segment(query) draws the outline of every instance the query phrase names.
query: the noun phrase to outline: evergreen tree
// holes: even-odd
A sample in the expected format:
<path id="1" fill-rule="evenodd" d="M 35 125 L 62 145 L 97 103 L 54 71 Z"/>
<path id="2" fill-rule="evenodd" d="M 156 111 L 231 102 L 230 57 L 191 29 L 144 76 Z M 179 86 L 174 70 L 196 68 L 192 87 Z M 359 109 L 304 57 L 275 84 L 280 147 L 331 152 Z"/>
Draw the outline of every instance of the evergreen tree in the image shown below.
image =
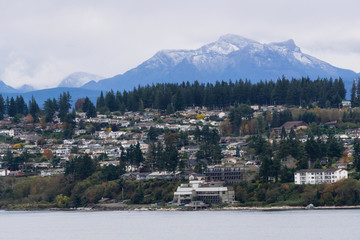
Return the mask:
<path id="1" fill-rule="evenodd" d="M 158 128 L 157 130 L 156 128 L 151 126 L 149 130 L 147 135 L 149 140 L 152 141 L 157 141 L 157 138 L 159 134 Z"/>
<path id="2" fill-rule="evenodd" d="M 165 170 L 165 163 L 166 159 L 165 161 L 166 155 L 165 157 L 164 150 L 163 146 L 159 141 L 156 146 L 156 164 L 158 168 L 158 170 Z"/>
<path id="3" fill-rule="evenodd" d="M 355 106 L 358 107 L 360 106 L 360 77 L 357 81 L 356 88 L 357 86 L 356 91 L 356 102 Z"/>
<path id="4" fill-rule="evenodd" d="M 5 111 L 6 113 L 6 108 L 4 99 L 2 95 L 0 93 L 0 119 L 1 121 L 4 117 Z"/>
<path id="5" fill-rule="evenodd" d="M 34 97 L 32 95 L 32 97 L 29 103 L 29 112 L 32 116 L 35 122 L 38 122 L 38 116 L 40 112 L 40 109 Z"/>
<path id="6" fill-rule="evenodd" d="M 91 117 L 95 117 L 97 116 L 96 109 L 94 105 L 90 100 L 88 97 L 86 97 L 83 104 L 83 111 L 87 114 L 85 115 L 89 118 Z"/>
<path id="7" fill-rule="evenodd" d="M 69 111 L 71 107 L 71 97 L 69 93 L 70 92 L 62 92 L 64 93 L 60 94 L 59 101 L 59 116 L 62 122 L 64 122 L 65 118 L 69 112 Z"/>
<path id="8" fill-rule="evenodd" d="M 137 143 L 133 151 L 134 151 L 133 156 L 134 154 L 134 161 L 137 166 L 141 166 L 139 165 L 144 162 L 145 158 L 144 160 L 143 154 L 140 147 L 140 143 L 138 141 Z"/>
<path id="9" fill-rule="evenodd" d="M 103 108 L 104 106 L 105 108 L 105 99 L 103 95 L 103 91 L 101 91 L 100 97 L 97 99 L 96 108 L 97 111 L 101 111 L 99 110 Z"/>
<path id="10" fill-rule="evenodd" d="M 270 157 L 266 155 L 263 155 L 261 159 L 260 174 L 261 177 L 264 182 L 268 182 L 269 178 L 270 176 L 271 178 L 271 170 L 272 172 L 271 165 L 272 165 Z"/>
<path id="11" fill-rule="evenodd" d="M 280 126 L 280 122 L 279 118 L 278 113 L 277 111 L 274 111 L 272 115 L 271 127 L 278 127 Z"/>
<path id="12" fill-rule="evenodd" d="M 146 164 L 152 171 L 157 168 L 156 157 L 157 157 L 157 153 L 156 144 L 153 142 L 151 142 L 148 146 L 147 158 L 146 159 Z"/>
<path id="13" fill-rule="evenodd" d="M 53 118 L 56 111 L 56 104 L 55 106 L 54 101 L 49 98 L 50 99 L 47 99 L 44 103 L 44 107 L 45 121 L 47 122 L 51 122 Z M 56 101 L 55 98 L 54 100 Z"/>
<path id="14" fill-rule="evenodd" d="M 168 104 L 166 110 L 166 115 L 169 115 L 174 113 L 174 109 L 172 105 L 173 104 Z"/>
<path id="15" fill-rule="evenodd" d="M 5 106 L 6 110 L 6 114 L 10 115 L 9 114 L 10 102 L 8 95 L 6 98 Z"/>
<path id="16" fill-rule="evenodd" d="M 177 168 L 179 161 L 179 156 L 178 151 L 175 145 L 166 145 L 164 155 L 166 158 L 165 164 L 165 168 L 167 171 L 174 172 Z"/>
<path id="17" fill-rule="evenodd" d="M 15 101 L 13 97 L 11 97 L 9 106 L 8 110 L 8 114 L 10 117 L 14 117 L 17 113 L 16 109 L 16 105 Z"/>
<path id="18" fill-rule="evenodd" d="M 353 152 L 354 164 L 357 172 L 360 172 L 360 140 L 359 138 L 355 138 L 353 142 L 353 150 L 354 150 Z"/>
<path id="19" fill-rule="evenodd" d="M 73 176 L 75 180 L 81 180 L 85 179 L 90 176 L 95 172 L 96 168 L 96 164 L 95 162 L 89 155 L 85 154 L 86 155 L 79 156 L 68 162 L 67 162 L 65 170 L 65 175 L 71 175 Z"/>
<path id="20" fill-rule="evenodd" d="M 212 164 L 217 164 L 221 160 L 223 156 L 222 157 L 221 149 L 219 145 L 220 137 L 217 130 L 215 129 L 214 129 L 210 131 L 209 126 L 205 125 L 203 128 L 200 132 L 199 140 L 200 142 L 200 148 L 198 152 L 196 154 L 196 158 L 198 163 L 202 162 L 204 163 L 206 162 L 211 165 Z"/>
<path id="21" fill-rule="evenodd" d="M 18 114 L 27 115 L 28 113 L 28 109 L 26 104 L 22 96 L 17 96 L 15 101 L 16 109 L 16 113 Z"/>
<path id="22" fill-rule="evenodd" d="M 114 93 L 112 90 L 109 92 L 107 92 L 105 99 L 105 106 L 110 110 L 108 111 L 113 112 L 119 110 L 119 106 L 116 100 L 116 98 Z M 136 111 L 137 111 L 137 107 L 136 109 L 133 110 Z"/>
<path id="23" fill-rule="evenodd" d="M 252 117 L 253 111 L 248 104 L 242 104 L 237 107 L 231 109 L 230 112 L 229 117 L 231 125 L 232 123 L 233 131 L 236 133 L 238 133 L 240 127 L 243 119 L 248 120 L 250 120 Z"/>

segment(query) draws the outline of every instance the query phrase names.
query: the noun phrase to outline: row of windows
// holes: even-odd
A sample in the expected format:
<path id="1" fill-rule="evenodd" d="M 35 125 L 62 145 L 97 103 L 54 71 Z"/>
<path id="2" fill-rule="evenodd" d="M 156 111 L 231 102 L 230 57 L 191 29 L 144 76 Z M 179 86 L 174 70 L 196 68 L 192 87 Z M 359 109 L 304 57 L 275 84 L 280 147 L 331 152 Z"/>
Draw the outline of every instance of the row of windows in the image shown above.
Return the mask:
<path id="1" fill-rule="evenodd" d="M 316 173 L 310 173 L 308 174 L 315 175 L 332 175 L 336 173 L 331 172 L 324 172 L 326 173 L 322 172 L 317 172 L 319 173 L 314 174 Z M 306 173 L 300 173 L 300 176 L 306 176 Z"/>
<path id="2" fill-rule="evenodd" d="M 206 172 L 218 172 L 231 171 L 229 172 L 237 171 L 241 171 L 241 168 L 224 168 L 210 169 L 212 168 L 208 169 L 207 168 Z"/>

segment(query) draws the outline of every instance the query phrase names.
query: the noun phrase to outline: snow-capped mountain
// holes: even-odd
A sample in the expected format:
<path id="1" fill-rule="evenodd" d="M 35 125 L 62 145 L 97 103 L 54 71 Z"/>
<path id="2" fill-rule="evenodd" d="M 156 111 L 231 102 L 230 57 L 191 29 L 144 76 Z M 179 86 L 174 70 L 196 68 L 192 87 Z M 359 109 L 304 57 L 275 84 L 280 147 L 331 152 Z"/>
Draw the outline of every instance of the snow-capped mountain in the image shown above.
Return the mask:
<path id="1" fill-rule="evenodd" d="M 126 73 L 102 80 L 98 82 L 92 81 L 82 87 L 88 89 L 116 90 L 131 89 L 139 84 L 142 85 L 167 82 L 172 83 L 178 83 L 184 81 L 214 82 L 217 80 L 230 80 L 248 79 L 254 82 L 265 80 L 275 80 L 283 75 L 289 78 L 293 77 L 297 78 L 308 76 L 313 79 L 320 77 L 328 77 L 338 78 L 339 76 L 343 78 L 348 90 L 351 85 L 353 79 L 357 74 L 350 70 L 340 69 L 307 54 L 303 53 L 293 40 L 289 40 L 284 42 L 265 44 L 236 35 L 229 34 L 220 37 L 218 41 L 208 44 L 196 50 L 163 50 L 158 52 L 151 58 L 141 64 L 137 67 L 126 72 Z"/>
<path id="2" fill-rule="evenodd" d="M 82 72 L 76 72 L 71 74 L 61 81 L 58 87 L 80 87 L 87 83 L 91 81 L 95 81 L 96 82 L 101 79 L 103 79 L 103 77 L 93 74 Z"/>

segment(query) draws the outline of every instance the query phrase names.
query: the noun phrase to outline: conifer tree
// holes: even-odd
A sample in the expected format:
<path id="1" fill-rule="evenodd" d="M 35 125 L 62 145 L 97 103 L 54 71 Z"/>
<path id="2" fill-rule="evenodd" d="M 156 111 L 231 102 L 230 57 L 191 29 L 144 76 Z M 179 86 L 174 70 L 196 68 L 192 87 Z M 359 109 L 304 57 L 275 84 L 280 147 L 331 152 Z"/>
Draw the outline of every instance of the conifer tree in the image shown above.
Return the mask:
<path id="1" fill-rule="evenodd" d="M 34 97 L 32 95 L 32 97 L 29 103 L 29 112 L 32 116 L 35 122 L 38 122 L 38 116 L 40 112 L 40 109 Z"/>
<path id="2" fill-rule="evenodd" d="M 0 119 L 1 121 L 4 117 L 5 112 L 6 108 L 4 99 L 2 95 L 0 93 Z"/>
<path id="3" fill-rule="evenodd" d="M 96 117 L 97 113 L 96 115 L 96 110 L 94 105 L 90 100 L 88 97 L 86 97 L 83 104 L 83 111 L 87 114 L 85 115 L 89 118 L 92 117 Z"/>
<path id="4" fill-rule="evenodd" d="M 45 121 L 47 122 L 51 122 L 53 118 L 56 111 L 56 106 L 54 105 L 54 101 L 49 98 L 50 99 L 47 99 L 44 103 L 44 107 Z"/>
<path id="5" fill-rule="evenodd" d="M 98 99 L 97 98 L 96 109 L 98 112 L 104 112 L 103 110 L 105 107 L 105 100 L 102 90 L 101 93 Z"/>
<path id="6" fill-rule="evenodd" d="M 5 106 L 6 112 L 5 110 L 6 114 L 9 114 L 10 102 L 8 95 L 6 98 Z"/>
<path id="7" fill-rule="evenodd" d="M 13 97 L 11 97 L 9 106 L 8 110 L 8 114 L 10 117 L 14 117 L 17 113 L 16 109 L 16 105 L 15 101 Z"/>
<path id="8" fill-rule="evenodd" d="M 69 111 L 71 107 L 71 97 L 69 93 L 70 92 L 65 92 L 61 94 L 60 93 L 59 102 L 59 116 L 62 122 L 64 122 L 65 118 L 69 112 Z"/>

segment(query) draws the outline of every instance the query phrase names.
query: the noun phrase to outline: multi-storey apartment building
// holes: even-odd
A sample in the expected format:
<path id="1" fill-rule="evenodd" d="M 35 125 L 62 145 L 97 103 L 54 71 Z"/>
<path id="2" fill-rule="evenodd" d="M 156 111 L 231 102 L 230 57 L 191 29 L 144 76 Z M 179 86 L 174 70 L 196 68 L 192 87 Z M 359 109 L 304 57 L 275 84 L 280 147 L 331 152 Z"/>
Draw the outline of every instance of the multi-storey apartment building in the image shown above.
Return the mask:
<path id="1" fill-rule="evenodd" d="M 304 169 L 298 171 L 294 173 L 294 176 L 295 184 L 316 184 L 329 183 L 333 183 L 339 180 L 348 178 L 348 173 L 346 170 L 342 169 Z"/>
<path id="2" fill-rule="evenodd" d="M 204 173 L 207 181 L 224 181 L 226 185 L 227 184 L 233 184 L 239 182 L 243 180 L 242 178 L 244 171 L 245 170 L 238 166 L 219 166 L 215 165 L 217 166 L 208 166 Z"/>

